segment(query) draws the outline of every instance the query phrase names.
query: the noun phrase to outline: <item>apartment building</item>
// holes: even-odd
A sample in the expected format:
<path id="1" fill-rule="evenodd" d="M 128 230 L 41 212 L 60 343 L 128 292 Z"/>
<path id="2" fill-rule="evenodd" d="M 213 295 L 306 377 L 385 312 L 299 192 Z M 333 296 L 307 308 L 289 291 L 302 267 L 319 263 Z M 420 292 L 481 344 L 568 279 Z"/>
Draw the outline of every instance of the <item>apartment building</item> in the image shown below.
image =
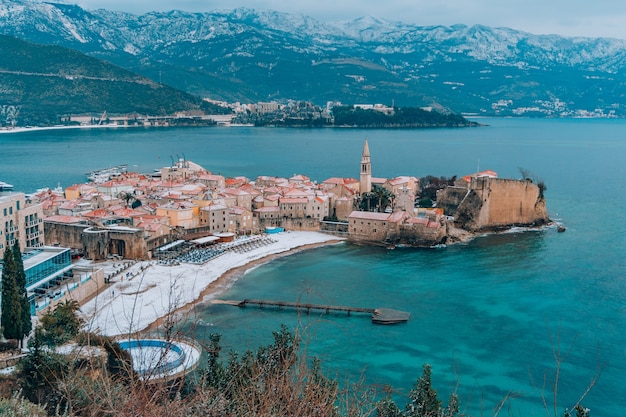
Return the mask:
<path id="1" fill-rule="evenodd" d="M 28 248 L 35 248 L 44 246 L 43 209 L 41 204 L 26 205 L 26 198 L 24 193 L 2 193 L 0 196 L 0 252 L 4 253 L 4 248 L 11 247 L 18 241 L 20 248 L 23 252 Z"/>

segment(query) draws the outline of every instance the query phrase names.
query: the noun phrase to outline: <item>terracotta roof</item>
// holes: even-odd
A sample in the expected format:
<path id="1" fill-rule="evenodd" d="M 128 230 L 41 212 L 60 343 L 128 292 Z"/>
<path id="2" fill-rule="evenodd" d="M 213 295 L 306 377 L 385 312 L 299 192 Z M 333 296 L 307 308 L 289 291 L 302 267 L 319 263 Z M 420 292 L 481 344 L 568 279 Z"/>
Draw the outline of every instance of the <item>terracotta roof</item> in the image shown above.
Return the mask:
<path id="1" fill-rule="evenodd" d="M 499 176 L 498 175 L 495 171 L 491 170 L 487 170 L 483 171 L 462 177 L 462 181 L 463 180 L 469 183 L 471 179 L 471 178 L 484 177 L 496 178 Z"/>
<path id="2" fill-rule="evenodd" d="M 401 211 L 393 213 L 381 213 L 373 212 L 353 211 L 348 218 L 353 219 L 371 220 L 380 221 L 386 221 L 392 223 L 397 223 L 402 221 L 406 215 L 406 213 Z"/>
<path id="3" fill-rule="evenodd" d="M 275 206 L 269 206 L 267 207 L 262 207 L 254 210 L 254 212 L 262 213 L 263 212 L 280 212 L 280 208 Z"/>
<path id="4" fill-rule="evenodd" d="M 321 183 L 326 184 L 332 184 L 341 185 L 346 184 L 348 180 L 351 180 L 353 179 L 334 177 L 326 179 Z M 352 181 L 356 182 L 356 180 L 354 180 Z"/>
<path id="5" fill-rule="evenodd" d="M 284 198 L 284 197 L 279 200 L 280 205 L 281 204 L 304 204 L 308 203 L 309 199 L 307 198 Z"/>
<path id="6" fill-rule="evenodd" d="M 237 206 L 232 206 L 234 207 L 230 207 L 229 210 L 231 214 L 240 215 L 244 214 L 247 210 L 246 208 Z"/>
<path id="7" fill-rule="evenodd" d="M 136 226 L 143 229 L 147 231 L 151 231 L 153 232 L 157 231 L 162 227 L 167 225 L 164 225 L 164 224 L 156 222 L 141 222 Z"/>
<path id="8" fill-rule="evenodd" d="M 103 209 L 97 209 L 83 214 L 82 216 L 84 217 L 91 218 L 101 218 L 108 217 L 110 216 L 107 210 Z"/>
<path id="9" fill-rule="evenodd" d="M 57 215 L 53 216 L 50 216 L 45 218 L 44 220 L 50 222 L 69 224 L 75 224 L 79 223 L 84 220 L 80 218 L 75 216 L 68 216 Z"/>
<path id="10" fill-rule="evenodd" d="M 369 212 L 361 211 L 353 211 L 349 216 L 350 219 L 374 220 L 381 221 L 388 221 L 390 214 L 388 213 Z"/>
<path id="11" fill-rule="evenodd" d="M 233 196 L 245 196 L 249 195 L 249 193 L 238 188 L 225 188 L 227 189 L 223 190 L 223 194 L 225 194 Z"/>
<path id="12" fill-rule="evenodd" d="M 188 210 L 193 208 L 197 206 L 196 205 L 192 203 L 185 201 L 172 201 L 172 202 L 159 206 L 158 208 L 169 210 Z"/>
<path id="13" fill-rule="evenodd" d="M 208 211 L 227 210 L 228 210 L 228 207 L 220 204 L 214 204 L 204 207 L 202 207 L 201 210 Z"/>

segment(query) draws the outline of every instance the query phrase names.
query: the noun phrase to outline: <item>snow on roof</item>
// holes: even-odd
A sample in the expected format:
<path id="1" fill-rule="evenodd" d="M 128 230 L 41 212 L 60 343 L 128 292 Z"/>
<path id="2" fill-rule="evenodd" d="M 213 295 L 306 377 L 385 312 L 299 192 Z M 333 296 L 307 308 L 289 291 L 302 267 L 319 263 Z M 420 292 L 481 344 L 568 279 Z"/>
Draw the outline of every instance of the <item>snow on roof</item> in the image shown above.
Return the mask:
<path id="1" fill-rule="evenodd" d="M 381 221 L 387 221 L 391 215 L 388 213 L 366 212 L 367 211 L 353 211 L 349 216 L 350 219 L 374 220 Z"/>
<path id="2" fill-rule="evenodd" d="M 72 216 L 53 215 L 55 216 L 50 216 L 43 219 L 47 222 L 51 222 L 69 224 L 74 224 L 79 223 L 84 220 L 78 217 Z"/>
<path id="3" fill-rule="evenodd" d="M 280 212 L 280 208 L 276 206 L 268 206 L 266 207 L 262 207 L 254 210 L 254 212 L 262 213 L 265 212 Z"/>
<path id="4" fill-rule="evenodd" d="M 227 210 L 228 210 L 228 207 L 224 205 L 218 204 L 214 204 L 204 207 L 202 207 L 201 210 L 208 211 Z"/>
<path id="5" fill-rule="evenodd" d="M 237 206 L 232 206 L 234 207 L 230 207 L 229 210 L 231 214 L 240 215 L 244 214 L 247 210 L 246 208 Z"/>
<path id="6" fill-rule="evenodd" d="M 279 201 L 280 204 L 299 204 L 308 203 L 310 199 L 303 197 L 299 198 L 281 198 Z"/>

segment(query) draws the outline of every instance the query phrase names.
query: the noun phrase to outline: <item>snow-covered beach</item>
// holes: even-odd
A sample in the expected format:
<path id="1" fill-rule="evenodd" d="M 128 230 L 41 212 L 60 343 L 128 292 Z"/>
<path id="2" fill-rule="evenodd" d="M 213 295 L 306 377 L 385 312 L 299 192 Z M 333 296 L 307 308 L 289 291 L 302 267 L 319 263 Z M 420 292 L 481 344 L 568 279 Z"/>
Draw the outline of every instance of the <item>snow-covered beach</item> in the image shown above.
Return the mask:
<path id="1" fill-rule="evenodd" d="M 336 236 L 313 232 L 285 232 L 271 235 L 272 243 L 250 248 L 246 251 L 226 251 L 221 255 L 201 265 L 182 263 L 172 266 L 160 264 L 155 261 L 144 261 L 135 263 L 113 277 L 110 284 L 94 298 L 80 308 L 86 322 L 85 330 L 109 336 L 127 335 L 145 330 L 163 318 L 173 313 L 181 314 L 196 302 L 209 300 L 228 287 L 239 274 L 232 274 L 233 271 L 249 270 L 258 264 L 270 261 L 277 255 L 291 253 L 305 248 L 340 241 Z M 97 265 L 104 268 L 106 274 L 121 268 L 123 261 L 107 261 Z"/>
<path id="2" fill-rule="evenodd" d="M 0 128 L 0 134 L 13 134 L 29 132 L 52 130 L 82 129 L 93 129 L 114 128 L 118 128 L 120 127 L 125 128 L 129 126 L 126 126 L 115 124 L 91 124 L 87 125 L 68 125 L 46 126 L 13 127 Z"/>

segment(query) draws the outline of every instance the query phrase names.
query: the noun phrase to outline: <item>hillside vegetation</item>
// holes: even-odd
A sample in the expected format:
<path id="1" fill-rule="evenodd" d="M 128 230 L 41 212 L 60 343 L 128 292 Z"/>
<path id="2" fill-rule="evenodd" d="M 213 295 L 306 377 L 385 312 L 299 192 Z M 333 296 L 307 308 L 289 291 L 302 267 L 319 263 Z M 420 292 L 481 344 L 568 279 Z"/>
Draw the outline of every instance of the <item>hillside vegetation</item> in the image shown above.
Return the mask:
<path id="1" fill-rule="evenodd" d="M 88 115 L 99 116 L 106 111 L 108 115 L 140 114 L 145 115 L 169 115 L 178 111 L 201 110 L 212 112 L 215 107 L 199 98 L 168 86 L 160 84 L 109 63 L 85 55 L 79 52 L 59 46 L 34 44 L 8 36 L 0 35 L 0 120 L 0 126 L 11 122 L 20 125 L 52 125 L 71 115 Z"/>

